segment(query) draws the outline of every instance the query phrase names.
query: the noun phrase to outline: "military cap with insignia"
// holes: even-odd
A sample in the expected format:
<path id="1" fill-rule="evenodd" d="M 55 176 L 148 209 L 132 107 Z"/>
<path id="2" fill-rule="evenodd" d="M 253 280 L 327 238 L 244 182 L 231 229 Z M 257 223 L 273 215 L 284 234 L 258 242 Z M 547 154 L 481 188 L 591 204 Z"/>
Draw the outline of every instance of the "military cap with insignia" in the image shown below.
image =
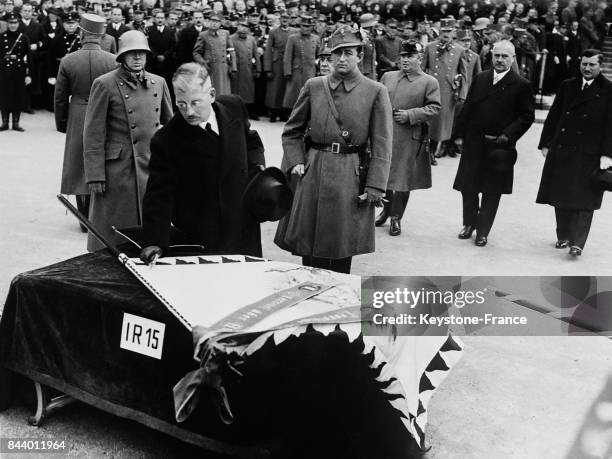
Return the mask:
<path id="1" fill-rule="evenodd" d="M 301 15 L 299 18 L 299 25 L 302 26 L 302 25 L 307 26 L 313 25 L 313 19 L 311 16 L 307 15 Z"/>
<path id="2" fill-rule="evenodd" d="M 453 18 L 444 18 L 440 20 L 440 30 L 454 30 L 456 25 L 456 20 Z"/>
<path id="3" fill-rule="evenodd" d="M 7 22 L 19 22 L 20 20 L 21 19 L 19 14 L 13 11 L 5 15 L 4 20 Z"/>
<path id="4" fill-rule="evenodd" d="M 400 55 L 407 55 L 409 56 L 420 53 L 424 50 L 421 44 L 415 40 L 409 39 L 411 40 L 406 40 L 401 43 Z"/>
<path id="5" fill-rule="evenodd" d="M 332 53 L 336 50 L 345 47 L 351 47 L 362 46 L 363 44 L 360 34 L 358 32 L 354 32 L 351 27 L 347 26 L 343 26 L 338 28 L 330 37 L 328 43 L 329 48 Z"/>
<path id="6" fill-rule="evenodd" d="M 80 16 L 78 12 L 76 11 L 71 11 L 67 13 L 64 19 L 65 24 L 66 23 L 73 22 L 77 22 L 80 20 Z"/>

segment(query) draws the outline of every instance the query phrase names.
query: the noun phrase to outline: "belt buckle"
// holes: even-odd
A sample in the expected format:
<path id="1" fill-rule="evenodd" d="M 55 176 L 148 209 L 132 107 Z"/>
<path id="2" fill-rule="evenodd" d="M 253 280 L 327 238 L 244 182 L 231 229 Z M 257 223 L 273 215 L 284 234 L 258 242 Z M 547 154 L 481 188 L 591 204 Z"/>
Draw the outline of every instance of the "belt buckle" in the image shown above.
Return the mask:
<path id="1" fill-rule="evenodd" d="M 331 152 L 335 154 L 339 154 L 340 152 L 340 143 L 335 142 L 331 144 Z"/>

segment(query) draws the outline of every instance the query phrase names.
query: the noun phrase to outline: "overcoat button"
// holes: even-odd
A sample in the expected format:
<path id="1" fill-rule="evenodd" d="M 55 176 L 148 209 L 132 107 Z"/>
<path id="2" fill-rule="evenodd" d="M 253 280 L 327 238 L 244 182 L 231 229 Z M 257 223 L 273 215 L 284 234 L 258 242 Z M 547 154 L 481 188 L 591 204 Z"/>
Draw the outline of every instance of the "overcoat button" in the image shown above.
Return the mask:
<path id="1" fill-rule="evenodd" d="M 127 95 L 126 93 L 125 98 L 128 99 L 129 97 L 128 93 Z"/>
<path id="2" fill-rule="evenodd" d="M 157 97 L 157 93 L 154 93 L 154 97 Z"/>
<path id="3" fill-rule="evenodd" d="M 133 113 L 133 109 L 128 109 L 128 113 L 131 113 L 129 114 Z"/>
<path id="4" fill-rule="evenodd" d="M 131 126 L 131 129 L 135 129 L 136 127 L 135 123 L 134 125 L 133 123 Z"/>
<path id="5" fill-rule="evenodd" d="M 156 108 L 155 111 L 158 112 L 159 112 L 159 108 Z"/>

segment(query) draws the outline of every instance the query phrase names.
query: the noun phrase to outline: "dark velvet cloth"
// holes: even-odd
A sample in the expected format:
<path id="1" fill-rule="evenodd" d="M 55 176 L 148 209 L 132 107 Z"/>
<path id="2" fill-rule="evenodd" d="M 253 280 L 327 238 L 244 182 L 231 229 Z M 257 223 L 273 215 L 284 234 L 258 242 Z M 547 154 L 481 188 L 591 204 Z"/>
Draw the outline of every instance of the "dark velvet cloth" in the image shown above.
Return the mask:
<path id="1" fill-rule="evenodd" d="M 378 382 L 374 380 L 383 367 L 370 368 L 374 354 L 362 354 L 364 344 L 360 338 L 350 344 L 345 333 L 339 330 L 326 337 L 312 329 L 297 337 L 291 337 L 278 346 L 270 338 L 260 350 L 238 365 L 242 378 L 229 370 L 220 371 L 236 421 L 228 427 L 220 422 L 216 409 L 215 394 L 203 387 L 197 409 L 185 423 L 177 424 L 174 420 L 172 388 L 187 373 L 198 368 L 193 356 L 192 334 L 161 303 L 106 251 L 99 251 L 16 276 L 11 285 L 0 324 L 0 366 L 49 384 L 78 398 L 115 414 L 143 422 L 137 415 L 144 414 L 176 426 L 233 444 L 264 445 L 278 458 L 407 458 L 416 445 L 402 424 L 400 414 L 389 404 L 389 396 L 381 390 L 391 382 Z M 162 359 L 159 360 L 119 348 L 123 312 L 161 322 L 166 325 Z M 1 400 L 7 402 L 5 375 L 0 370 Z M 91 401 L 91 397 L 116 404 L 112 409 Z M 136 415 L 127 416 L 122 407 L 131 409 Z M 154 423 L 143 423 L 157 428 Z"/>

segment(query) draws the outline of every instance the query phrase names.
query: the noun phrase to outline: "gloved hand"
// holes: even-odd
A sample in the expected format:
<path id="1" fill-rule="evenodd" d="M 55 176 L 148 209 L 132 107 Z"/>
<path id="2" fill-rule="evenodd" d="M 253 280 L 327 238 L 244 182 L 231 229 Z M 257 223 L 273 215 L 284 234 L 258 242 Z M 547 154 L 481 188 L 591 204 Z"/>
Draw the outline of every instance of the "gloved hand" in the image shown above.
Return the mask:
<path id="1" fill-rule="evenodd" d="M 92 182 L 88 183 L 89 189 L 91 194 L 92 193 L 103 194 L 105 191 L 105 182 L 101 181 L 97 181 L 99 182 Z"/>
<path id="2" fill-rule="evenodd" d="M 155 260 L 162 255 L 162 249 L 157 246 L 147 246 L 141 250 L 140 255 L 140 259 L 144 262 L 148 264 L 152 263 Z"/>
<path id="3" fill-rule="evenodd" d="M 295 165 L 291 170 L 291 174 L 298 175 L 296 176 L 301 177 L 304 175 L 305 169 L 305 165 L 300 163 L 300 164 Z"/>
<path id="4" fill-rule="evenodd" d="M 542 147 L 541 149 L 541 153 L 544 158 L 546 158 L 547 154 L 548 154 L 549 148 L 547 147 Z"/>
<path id="5" fill-rule="evenodd" d="M 607 156 L 601 156 L 600 159 L 600 169 L 605 170 L 611 167 L 612 167 L 612 158 L 611 158 Z"/>
<path id="6" fill-rule="evenodd" d="M 503 146 L 508 144 L 509 140 L 507 136 L 504 134 L 502 134 L 498 136 L 495 142 L 496 144 L 501 145 Z"/>

